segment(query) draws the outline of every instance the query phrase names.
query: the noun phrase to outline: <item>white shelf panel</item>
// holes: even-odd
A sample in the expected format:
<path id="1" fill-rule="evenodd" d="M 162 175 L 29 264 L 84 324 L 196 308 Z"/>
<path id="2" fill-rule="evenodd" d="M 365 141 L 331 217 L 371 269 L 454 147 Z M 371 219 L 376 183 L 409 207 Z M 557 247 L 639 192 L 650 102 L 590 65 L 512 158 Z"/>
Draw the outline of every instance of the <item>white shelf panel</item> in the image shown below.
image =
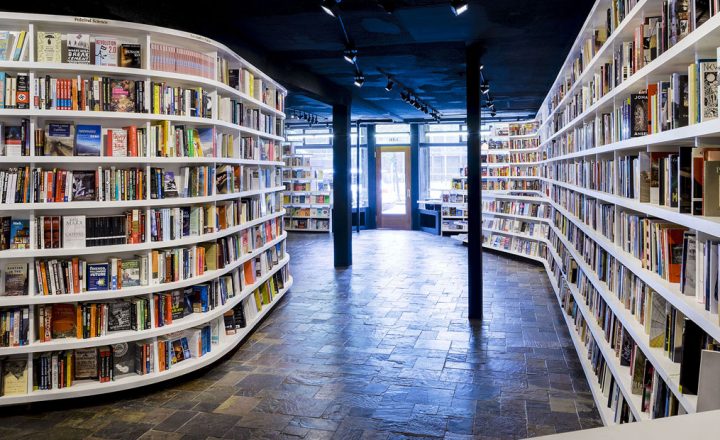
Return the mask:
<path id="1" fill-rule="evenodd" d="M 545 218 L 530 216 L 511 214 L 502 213 L 487 211 L 483 211 L 482 214 L 484 217 L 485 215 L 495 217 L 495 216 L 512 218 L 516 219 L 537 222 L 550 223 L 553 221 L 549 218 Z"/>
<path id="2" fill-rule="evenodd" d="M 537 161 L 535 162 L 517 162 L 495 163 L 484 163 L 483 166 L 489 168 L 500 168 L 514 166 L 535 166 L 544 163 L 543 161 Z"/>
<path id="3" fill-rule="evenodd" d="M 274 274 L 288 263 L 290 259 L 288 255 L 253 284 L 245 287 L 239 295 L 228 299 L 225 304 L 205 313 L 193 313 L 171 324 L 146 330 L 132 331 L 111 332 L 105 336 L 82 339 L 70 338 L 53 340 L 45 342 L 36 341 L 28 345 L 5 348 L 0 348 L 0 356 L 12 354 L 32 353 L 67 350 L 100 345 L 111 345 L 116 343 L 143 340 L 188 329 L 209 322 L 222 316 L 226 311 L 230 310 L 258 288 Z"/>
<path id="4" fill-rule="evenodd" d="M 104 166 L 107 164 L 181 164 L 185 165 L 192 164 L 205 164 L 209 165 L 214 164 L 231 164 L 246 165 L 269 166 L 282 166 L 282 162 L 263 160 L 259 160 L 236 158 L 190 157 L 120 157 L 98 156 L 25 156 L 16 157 L 12 156 L 0 156 L 0 164 L 22 164 L 26 165 L 37 164 L 83 164 L 100 165 Z"/>
<path id="5" fill-rule="evenodd" d="M 133 252 L 145 250 L 159 249 L 171 247 L 179 247 L 201 243 L 215 240 L 232 235 L 241 231 L 273 219 L 281 217 L 285 214 L 284 210 L 245 223 L 240 225 L 234 226 L 218 232 L 185 237 L 180 239 L 165 241 L 148 242 L 133 244 L 102 246 L 78 248 L 38 249 L 20 250 L 8 250 L 0 251 L 0 260 L 4 259 L 25 258 L 37 258 L 71 256 L 76 256 L 79 252 L 83 255 L 116 254 L 126 252 Z"/>
<path id="6" fill-rule="evenodd" d="M 78 382 L 67 388 L 52 390 L 43 390 L 33 391 L 26 395 L 6 396 L 0 397 L 0 406 L 77 397 L 83 397 L 131 389 L 175 378 L 209 365 L 220 359 L 244 340 L 273 308 L 277 305 L 293 284 L 293 278 L 289 277 L 284 288 L 275 296 L 270 304 L 264 307 L 254 319 L 244 328 L 234 335 L 226 336 L 221 343 L 212 347 L 212 351 L 199 358 L 193 358 L 174 365 L 171 369 L 161 372 L 156 371 L 145 375 L 130 375 L 111 382 L 102 383 L 95 381 L 86 381 Z"/>
<path id="7" fill-rule="evenodd" d="M 287 232 L 283 234 L 250 253 L 242 256 L 237 260 L 227 265 L 222 269 L 206 271 L 203 275 L 175 282 L 154 284 L 125 288 L 118 290 L 112 290 L 85 292 L 76 294 L 54 295 L 40 295 L 6 296 L 0 297 L 0 307 L 58 303 L 96 301 L 110 299 L 115 299 L 180 289 L 202 283 L 207 282 L 229 273 L 287 238 Z"/>
<path id="8" fill-rule="evenodd" d="M 49 110 L 25 109 L 0 109 L 0 117 L 42 118 L 56 120 L 65 120 L 92 119 L 118 121 L 170 121 L 174 123 L 189 124 L 201 126 L 214 126 L 236 131 L 243 134 L 279 141 L 284 141 L 284 137 L 267 133 L 228 122 L 216 119 L 187 116 L 161 115 L 141 113 L 98 111 Z"/>
<path id="9" fill-rule="evenodd" d="M 326 233 L 330 232 L 330 229 L 325 229 L 305 228 L 285 228 L 286 231 L 295 232 L 324 232 Z"/>
<path id="10" fill-rule="evenodd" d="M 540 146 L 535 147 L 520 149 L 481 149 L 481 154 L 496 155 L 503 155 L 512 153 L 516 153 L 535 152 L 539 150 Z"/>
<path id="11" fill-rule="evenodd" d="M 557 228 L 551 225 L 553 229 L 587 277 L 598 291 L 615 316 L 619 319 L 624 328 L 646 356 L 688 413 L 695 412 L 697 396 L 688 396 L 679 392 L 679 383 L 680 365 L 674 363 L 664 355 L 663 350 L 658 348 L 650 348 L 649 343 L 649 337 L 645 332 L 644 328 L 617 297 L 611 292 L 606 283 L 599 280 L 594 270 L 584 261 L 575 248 Z M 583 313 L 587 321 L 592 321 L 604 339 L 604 332 L 597 323 L 593 314 L 585 314 L 591 313 L 585 304 L 585 300 L 576 290 L 572 292 L 576 297 L 576 302 L 581 302 L 584 307 Z M 570 285 L 572 291 L 574 286 Z M 628 375 L 631 375 L 628 368 Z"/>
<path id="12" fill-rule="evenodd" d="M 522 253 L 517 253 L 511 250 L 497 247 L 487 244 L 483 243 L 483 247 L 489 249 L 506 253 L 511 255 L 525 258 L 543 263 L 547 263 L 545 259 L 541 257 Z"/>
<path id="13" fill-rule="evenodd" d="M 185 197 L 158 199 L 148 199 L 121 201 L 81 201 L 50 203 L 23 203 L 3 204 L 0 212 L 11 211 L 20 211 L 24 212 L 30 210 L 35 211 L 62 210 L 77 209 L 82 210 L 104 208 L 126 208 L 179 206 L 208 203 L 254 196 L 275 192 L 280 192 L 285 190 L 284 186 L 271 187 L 271 188 L 252 190 L 229 194 L 224 194 L 199 197 Z"/>
<path id="14" fill-rule="evenodd" d="M 539 236 L 532 236 L 524 234 L 519 233 L 486 228 L 483 227 L 482 230 L 485 232 L 489 232 L 495 234 L 508 235 L 525 239 L 542 242 L 549 245 L 547 238 Z"/>
<path id="15" fill-rule="evenodd" d="M 538 180 L 542 178 L 539 176 L 482 176 L 483 181 L 484 180 Z"/>

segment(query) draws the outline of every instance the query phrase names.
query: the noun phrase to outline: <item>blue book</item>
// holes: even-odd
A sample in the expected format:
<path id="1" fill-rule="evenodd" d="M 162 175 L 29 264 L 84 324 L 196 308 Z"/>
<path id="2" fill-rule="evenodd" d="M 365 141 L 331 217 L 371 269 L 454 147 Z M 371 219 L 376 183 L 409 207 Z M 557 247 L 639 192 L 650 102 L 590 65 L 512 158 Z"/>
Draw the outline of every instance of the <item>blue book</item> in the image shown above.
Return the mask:
<path id="1" fill-rule="evenodd" d="M 76 156 L 101 156 L 102 140 L 102 129 L 100 125 L 77 125 L 76 128 L 75 153 Z"/>
<path id="2" fill-rule="evenodd" d="M 209 311 L 208 290 L 208 285 L 204 284 L 200 285 L 193 286 L 194 294 L 194 299 L 193 301 L 194 309 L 193 311 L 198 313 L 202 312 L 203 313 Z"/>
<path id="3" fill-rule="evenodd" d="M 98 291 L 109 290 L 109 263 L 93 263 L 87 265 L 87 285 L 88 291 Z"/>
<path id="4" fill-rule="evenodd" d="M 10 249 L 30 249 L 30 241 L 29 220 L 11 220 L 10 239 Z"/>

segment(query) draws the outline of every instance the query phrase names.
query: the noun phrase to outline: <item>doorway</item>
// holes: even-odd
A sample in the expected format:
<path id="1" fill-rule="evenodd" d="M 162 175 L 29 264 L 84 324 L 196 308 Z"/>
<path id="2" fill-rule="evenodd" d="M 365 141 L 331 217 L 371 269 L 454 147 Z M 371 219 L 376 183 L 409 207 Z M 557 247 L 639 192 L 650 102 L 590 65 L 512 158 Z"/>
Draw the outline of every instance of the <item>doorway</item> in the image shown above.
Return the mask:
<path id="1" fill-rule="evenodd" d="M 376 175 L 377 228 L 411 230 L 410 169 L 410 147 L 377 147 Z"/>

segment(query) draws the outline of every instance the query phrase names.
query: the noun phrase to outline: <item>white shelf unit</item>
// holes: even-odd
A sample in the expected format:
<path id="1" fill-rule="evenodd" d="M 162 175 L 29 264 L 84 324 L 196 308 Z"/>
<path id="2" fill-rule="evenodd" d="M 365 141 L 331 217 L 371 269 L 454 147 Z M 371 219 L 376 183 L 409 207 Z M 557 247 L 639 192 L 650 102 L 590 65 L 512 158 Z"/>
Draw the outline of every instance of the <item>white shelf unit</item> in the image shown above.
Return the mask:
<path id="1" fill-rule="evenodd" d="M 636 137 L 599 140 L 593 134 L 583 140 L 580 133 L 605 114 L 614 112 L 633 95 L 660 81 L 669 81 L 672 73 L 688 74 L 688 66 L 698 60 L 715 59 L 720 42 L 720 16 L 714 15 L 696 29 L 693 22 L 687 35 L 602 95 L 593 96 L 583 103 L 579 97 L 590 88 L 605 63 L 611 62 L 623 45 L 633 41 L 637 27 L 649 17 L 661 15 L 662 2 L 657 0 L 638 0 L 601 46 L 585 58 L 582 69 L 577 69 L 576 59 L 581 56 L 586 40 L 592 37 L 595 29 L 604 26 L 611 0 L 597 0 L 537 116 L 540 122 L 541 150 L 545 155 L 539 163 L 542 188 L 536 195 L 546 202 L 559 217 L 553 216 L 549 223 L 554 237 L 550 247 L 559 246 L 564 259 L 572 259 L 589 284 L 635 345 L 644 355 L 677 404 L 678 414 L 697 412 L 697 396 L 681 392 L 680 363 L 674 362 L 662 348 L 651 346 L 646 327 L 618 296 L 613 287 L 606 283 L 586 260 L 587 252 L 602 251 L 616 262 L 614 267 L 623 266 L 631 278 L 644 284 L 655 295 L 660 295 L 670 309 L 674 309 L 716 341 L 720 339 L 720 326 L 717 311 L 709 311 L 693 296 L 683 295 L 678 283 L 672 283 L 643 265 L 639 259 L 622 248 L 619 236 L 621 213 L 625 212 L 665 221 L 686 229 L 697 238 L 696 288 L 701 290 L 704 282 L 702 241 L 720 238 L 720 222 L 718 218 L 681 213 L 675 208 L 642 202 L 635 198 L 624 197 L 617 189 L 620 178 L 619 159 L 642 152 L 679 152 L 679 146 L 691 146 L 697 149 L 715 146 L 720 133 L 720 120 L 714 119 Z M 612 373 L 635 420 L 649 420 L 653 415 L 642 411 L 640 395 L 632 394 L 632 374 L 627 367 L 621 365 L 613 347 L 606 341 L 603 323 L 597 323 L 595 309 L 590 306 L 574 284 L 569 283 L 569 289 Z M 586 161 L 606 161 L 613 160 L 614 193 L 589 189 L 558 178 L 551 168 Z M 611 207 L 614 239 L 608 237 L 576 215 L 585 200 L 600 202 Z M 585 364 L 587 352 L 574 329 L 574 321 L 566 315 L 566 320 L 605 424 L 615 424 L 615 415 L 605 407 L 608 398 L 597 392 L 597 377 Z M 497 198 L 510 197 L 507 191 L 487 191 L 482 196 Z M 546 268 L 555 290 L 560 292 L 549 262 Z M 583 249 L 576 248 L 577 234 L 584 236 Z M 572 229 L 570 238 L 563 234 Z M 571 113 L 569 108 L 580 109 Z"/>
<path id="2" fill-rule="evenodd" d="M 28 344 L 0 348 L 0 358 L 25 360 L 25 393 L 0 395 L 0 406 L 95 395 L 145 386 L 184 375 L 217 361 L 243 341 L 282 298 L 294 283 L 289 271 L 290 256 L 285 251 L 286 234 L 283 230 L 282 183 L 282 152 L 285 88 L 221 43 L 194 34 L 153 26 L 94 18 L 0 12 L 0 29 L 27 31 L 27 49 L 22 61 L 0 61 L 0 71 L 14 77 L 20 72 L 29 75 L 29 108 L 0 108 L 0 125 L 18 124 L 23 119 L 29 120 L 28 156 L 0 156 L 0 171 L 20 167 L 75 170 L 132 167 L 144 171 L 144 196 L 136 200 L 5 203 L 0 204 L 0 217 L 29 221 L 29 248 L 0 250 L 0 311 L 26 309 L 29 317 Z M 47 76 L 85 79 L 98 76 L 142 82 L 164 82 L 168 87 L 203 88 L 212 110 L 208 117 L 166 114 L 78 110 L 52 110 L 36 108 L 34 80 Z M 151 346 L 153 371 L 145 374 L 128 374 L 107 382 L 79 379 L 66 388 L 37 389 L 35 359 L 42 354 L 127 343 L 142 341 Z M 55 338 L 46 342 L 39 342 L 39 307 L 64 304 L 108 303 L 132 298 L 147 299 L 150 327 L 144 330 L 111 332 L 92 338 Z M 147 258 L 145 285 L 61 295 L 45 295 L 39 288 L 35 262 L 79 257 L 93 263 L 134 255 Z M 91 247 L 40 249 L 35 222 L 42 216 L 84 215 L 88 218 L 122 214 L 131 209 L 145 215 L 144 238 L 138 243 Z M 39 31 L 115 38 L 122 43 L 139 44 L 142 54 L 140 68 L 41 62 L 36 60 Z M 43 128 L 48 120 L 101 126 L 101 156 L 41 156 L 35 147 L 35 130 Z M 169 283 L 153 278 L 153 251 L 196 248 L 227 239 L 237 242 L 236 255 L 198 269 L 194 276 L 183 276 Z M 228 275 L 241 281 L 206 311 L 190 313 L 163 326 L 157 320 L 155 294 L 180 291 L 199 285 L 212 285 Z M 214 148 L 201 157 L 159 157 L 151 148 L 150 127 L 164 121 L 187 128 L 212 128 Z M 176 171 L 185 166 L 205 167 L 207 196 L 151 199 L 151 168 L 161 167 Z M 163 241 L 152 241 L 152 210 L 166 208 L 203 208 L 217 217 L 206 217 L 204 224 L 209 230 Z M 161 372 L 158 344 L 164 337 L 209 325 L 214 333 L 206 354 L 176 363 Z M 151 48 L 155 42 L 185 50 L 185 57 L 206 57 L 208 77 L 151 68 Z M 144 129 L 145 153 L 130 157 L 105 156 L 106 129 L 129 125 Z M 223 315 L 246 302 L 271 281 L 282 280 L 268 302 L 234 334 L 226 334 Z M 237 124 L 220 111 L 220 103 L 229 98 L 266 120 L 268 131 Z M 25 295 L 5 296 L 5 268 L 10 263 L 27 263 Z M 227 165 L 246 173 L 248 178 L 237 180 L 230 193 L 218 190 L 215 177 L 219 168 Z M 220 207 L 242 206 L 242 202 L 257 206 L 243 218 L 239 211 L 225 227 L 217 215 Z M 234 88 L 223 82 L 224 65 L 255 79 Z M 254 234 L 247 249 L 240 248 L 240 236 Z M 220 146 L 222 136 L 233 139 L 232 149 Z M 142 99 L 148 104 L 153 96 L 147 86 Z M 256 272 L 246 280 L 242 272 L 251 266 Z M 270 252 L 276 252 L 277 261 L 269 261 Z M 244 142 L 257 148 L 242 148 Z"/>
<path id="3" fill-rule="evenodd" d="M 285 187 L 283 204 L 287 213 L 285 217 L 285 229 L 294 232 L 332 232 L 332 219 L 333 193 L 332 176 L 325 176 L 323 170 L 311 164 L 312 154 L 297 154 L 291 144 L 285 144 L 285 161 L 283 175 L 283 180 Z"/>

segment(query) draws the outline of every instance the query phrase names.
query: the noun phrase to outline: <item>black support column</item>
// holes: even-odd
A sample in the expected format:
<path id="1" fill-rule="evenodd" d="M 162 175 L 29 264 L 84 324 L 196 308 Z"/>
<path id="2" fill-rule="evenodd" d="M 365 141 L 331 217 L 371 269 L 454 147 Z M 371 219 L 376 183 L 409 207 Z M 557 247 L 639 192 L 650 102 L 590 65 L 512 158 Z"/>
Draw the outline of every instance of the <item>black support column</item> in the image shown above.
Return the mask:
<path id="1" fill-rule="evenodd" d="M 333 106 L 333 165 L 334 169 L 333 208 L 334 238 L 334 267 L 347 267 L 352 265 L 352 207 L 351 184 L 351 144 L 350 139 L 351 131 L 350 127 L 351 119 L 350 105 L 337 104 Z"/>
<path id="2" fill-rule="evenodd" d="M 419 205 L 418 207 L 420 178 L 419 177 L 419 155 L 420 151 L 419 142 L 419 124 L 413 122 L 410 127 L 411 139 L 410 151 L 411 157 L 411 177 L 410 188 L 412 229 L 416 230 L 420 229 L 419 224 Z"/>
<path id="3" fill-rule="evenodd" d="M 368 179 L 368 207 L 366 216 L 366 225 L 368 229 L 376 229 L 376 215 L 377 213 L 376 198 L 376 143 L 375 139 L 376 129 L 375 123 L 367 126 L 367 141 L 368 167 L 367 171 Z"/>
<path id="4" fill-rule="evenodd" d="M 481 121 L 480 61 L 481 53 L 481 48 L 479 44 L 471 44 L 466 47 L 467 109 L 467 125 L 468 129 L 467 146 L 468 170 L 468 318 L 473 319 L 482 319 L 483 313 L 482 259 L 481 178 L 481 141 L 480 137 Z"/>

